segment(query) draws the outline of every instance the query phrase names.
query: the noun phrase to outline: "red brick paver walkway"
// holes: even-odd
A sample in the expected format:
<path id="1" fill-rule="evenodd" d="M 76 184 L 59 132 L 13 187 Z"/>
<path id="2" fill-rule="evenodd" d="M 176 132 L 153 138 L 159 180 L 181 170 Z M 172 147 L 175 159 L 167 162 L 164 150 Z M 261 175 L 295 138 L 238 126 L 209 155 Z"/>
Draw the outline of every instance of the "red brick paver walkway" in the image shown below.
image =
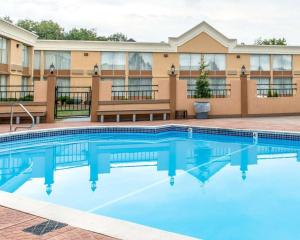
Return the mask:
<path id="1" fill-rule="evenodd" d="M 99 234 L 76 228 L 69 226 L 64 227 L 45 234 L 41 236 L 37 236 L 30 233 L 23 232 L 23 229 L 27 228 L 33 225 L 39 224 L 47 220 L 45 219 L 28 214 L 24 213 L 11 209 L 0 206 L 0 240 L 41 240 L 39 239 L 48 240 L 116 240 L 116 239 Z"/>

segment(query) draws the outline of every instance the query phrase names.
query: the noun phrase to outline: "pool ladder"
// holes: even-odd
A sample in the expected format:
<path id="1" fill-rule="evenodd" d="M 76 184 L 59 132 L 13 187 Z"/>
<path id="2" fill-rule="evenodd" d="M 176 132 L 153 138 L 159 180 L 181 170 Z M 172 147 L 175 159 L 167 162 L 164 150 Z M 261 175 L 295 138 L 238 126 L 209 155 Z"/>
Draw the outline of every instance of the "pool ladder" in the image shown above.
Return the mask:
<path id="1" fill-rule="evenodd" d="M 33 115 L 26 109 L 28 108 L 25 108 L 23 104 L 19 103 L 14 103 L 11 105 L 10 120 L 10 132 L 15 131 L 17 131 L 17 129 L 32 129 L 35 125 L 35 121 Z M 32 122 L 30 126 L 25 126 L 17 127 L 13 129 L 13 117 L 14 113 L 13 109 L 15 105 L 17 105 L 21 107 L 29 116 L 31 118 Z"/>

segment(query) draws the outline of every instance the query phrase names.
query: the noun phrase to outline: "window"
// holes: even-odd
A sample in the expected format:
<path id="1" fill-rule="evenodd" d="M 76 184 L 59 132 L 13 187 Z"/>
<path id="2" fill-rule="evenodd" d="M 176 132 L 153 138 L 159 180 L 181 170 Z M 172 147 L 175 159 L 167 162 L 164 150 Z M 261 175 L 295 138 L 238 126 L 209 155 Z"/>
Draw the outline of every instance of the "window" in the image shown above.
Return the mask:
<path id="1" fill-rule="evenodd" d="M 0 64 L 7 64 L 7 59 L 8 61 L 7 57 L 8 55 L 7 52 L 8 54 L 7 45 L 7 40 L 5 38 L 1 37 L 0 38 Z"/>
<path id="2" fill-rule="evenodd" d="M 27 46 L 23 45 L 22 60 L 22 66 L 25 67 L 29 67 L 29 48 Z"/>
<path id="3" fill-rule="evenodd" d="M 225 54 L 204 54 L 204 60 L 206 65 L 209 65 L 206 68 L 207 70 L 212 71 L 224 71 L 226 68 L 226 59 Z"/>
<path id="4" fill-rule="evenodd" d="M 255 79 L 257 86 L 257 96 L 261 97 L 265 97 L 269 95 L 268 94 L 270 89 L 270 78 L 253 78 L 254 81 Z"/>
<path id="5" fill-rule="evenodd" d="M 186 71 L 199 70 L 201 59 L 201 55 L 199 54 L 180 54 L 180 70 Z"/>
<path id="6" fill-rule="evenodd" d="M 139 96 L 141 95 L 145 97 L 151 97 L 152 95 L 152 79 L 150 78 L 129 78 L 128 81 L 128 86 L 129 96 Z"/>
<path id="7" fill-rule="evenodd" d="M 223 95 L 226 96 L 227 94 L 226 79 L 224 78 L 208 78 L 209 85 L 212 95 L 215 96 Z M 187 78 L 181 80 L 187 80 L 188 97 L 189 96 L 193 96 L 195 93 L 196 87 L 196 83 L 197 79 L 195 78 Z"/>
<path id="8" fill-rule="evenodd" d="M 195 71 L 199 70 L 202 56 L 204 57 L 204 61 L 206 65 L 208 65 L 206 69 L 210 71 L 224 71 L 226 68 L 226 58 L 225 54 L 203 54 L 205 55 L 197 54 L 180 54 L 180 70 L 187 71 Z"/>
<path id="9" fill-rule="evenodd" d="M 45 54 L 45 68 L 47 71 L 52 63 L 53 63 L 56 69 L 59 70 L 63 70 L 70 69 L 71 61 L 71 53 L 66 51 L 46 51 Z"/>
<path id="10" fill-rule="evenodd" d="M 0 102 L 3 98 L 4 100 L 7 96 L 7 87 L 8 81 L 6 76 L 4 75 L 0 75 Z"/>
<path id="11" fill-rule="evenodd" d="M 129 70 L 152 70 L 152 54 L 150 53 L 129 53 Z"/>
<path id="12" fill-rule="evenodd" d="M 102 53 L 101 62 L 101 69 L 104 70 L 124 70 L 125 68 L 125 53 L 119 52 L 104 52 Z"/>
<path id="13" fill-rule="evenodd" d="M 63 92 L 70 92 L 70 78 L 57 78 L 57 86 L 60 87 L 62 88 L 58 91 Z"/>
<path id="14" fill-rule="evenodd" d="M 273 81 L 274 84 L 273 89 L 273 95 L 275 92 L 280 96 L 294 95 L 293 94 L 293 87 L 292 78 L 274 78 Z"/>
<path id="15" fill-rule="evenodd" d="M 30 85 L 30 78 L 28 77 L 24 77 L 23 75 L 22 79 L 21 88 L 22 94 L 21 92 L 21 97 L 26 97 L 24 96 L 28 95 L 28 91 L 30 91 L 31 90 Z"/>
<path id="16" fill-rule="evenodd" d="M 114 79 L 108 78 L 104 78 L 103 81 L 112 81 L 112 96 L 113 98 L 117 98 L 125 96 L 125 79 L 123 78 L 112 78 Z"/>
<path id="17" fill-rule="evenodd" d="M 290 55 L 274 55 L 273 58 L 273 70 L 282 71 L 288 71 L 292 69 L 292 56 Z"/>
<path id="18" fill-rule="evenodd" d="M 41 52 L 39 51 L 34 51 L 34 70 L 39 70 L 40 68 Z"/>
<path id="19" fill-rule="evenodd" d="M 253 71 L 270 71 L 270 56 L 268 55 L 251 55 L 250 60 L 250 70 Z"/>

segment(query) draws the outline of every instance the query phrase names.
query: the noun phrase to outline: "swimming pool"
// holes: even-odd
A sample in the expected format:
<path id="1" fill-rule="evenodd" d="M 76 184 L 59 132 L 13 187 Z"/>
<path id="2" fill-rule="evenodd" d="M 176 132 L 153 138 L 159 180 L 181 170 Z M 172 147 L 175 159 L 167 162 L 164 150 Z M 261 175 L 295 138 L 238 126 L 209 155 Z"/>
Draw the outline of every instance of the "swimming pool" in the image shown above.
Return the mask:
<path id="1" fill-rule="evenodd" d="M 289 140 L 271 138 L 273 133 L 260 133 L 258 140 L 254 139 L 251 131 L 240 132 L 220 130 L 209 131 L 205 130 L 191 132 L 188 128 L 168 127 L 162 131 L 155 129 L 142 129 L 137 130 L 114 128 L 98 131 L 94 129 L 90 131 L 76 130 L 45 133 L 37 133 L 33 136 L 15 135 L 0 140 L 0 190 L 31 198 L 48 202 L 96 214 L 103 215 L 197 238 L 208 239 L 300 239 L 300 233 L 298 222 L 300 211 L 300 193 L 299 189 L 300 175 L 300 142 L 297 136 L 285 138 Z"/>

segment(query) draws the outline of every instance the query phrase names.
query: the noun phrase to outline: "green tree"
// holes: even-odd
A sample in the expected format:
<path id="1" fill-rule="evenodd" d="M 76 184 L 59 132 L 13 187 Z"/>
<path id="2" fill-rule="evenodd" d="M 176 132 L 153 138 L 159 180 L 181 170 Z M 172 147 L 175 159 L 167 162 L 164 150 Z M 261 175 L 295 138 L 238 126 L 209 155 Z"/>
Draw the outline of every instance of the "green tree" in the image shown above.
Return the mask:
<path id="1" fill-rule="evenodd" d="M 196 81 L 195 97 L 198 98 L 210 98 L 211 96 L 211 91 L 209 87 L 208 76 L 208 74 L 206 70 L 207 65 L 205 63 L 203 58 L 201 59 L 200 68 L 200 74 Z"/>
<path id="2" fill-rule="evenodd" d="M 284 38 L 271 38 L 267 39 L 257 38 L 259 39 L 255 40 L 255 45 L 283 45 L 283 46 L 287 45 L 286 39 Z"/>
<path id="3" fill-rule="evenodd" d="M 44 20 L 40 22 L 38 22 L 28 19 L 24 19 L 26 20 L 20 20 L 17 22 L 17 26 L 21 27 L 27 30 L 35 33 L 38 35 L 39 39 L 48 39 L 55 40 L 64 39 L 64 30 L 59 24 L 54 22 L 51 20 Z"/>
<path id="4" fill-rule="evenodd" d="M 13 23 L 12 19 L 8 16 L 4 16 L 2 19 L 10 23 Z"/>
<path id="5" fill-rule="evenodd" d="M 77 29 L 78 28 L 73 28 L 67 33 L 65 35 L 64 39 L 69 40 L 80 40 L 93 41 L 97 40 L 97 32 L 96 34 L 95 29 L 87 29 L 83 28 Z"/>
<path id="6" fill-rule="evenodd" d="M 107 37 L 107 40 L 110 41 L 125 42 L 127 42 L 129 40 L 125 34 L 118 32 L 120 33 L 115 33 Z"/>

